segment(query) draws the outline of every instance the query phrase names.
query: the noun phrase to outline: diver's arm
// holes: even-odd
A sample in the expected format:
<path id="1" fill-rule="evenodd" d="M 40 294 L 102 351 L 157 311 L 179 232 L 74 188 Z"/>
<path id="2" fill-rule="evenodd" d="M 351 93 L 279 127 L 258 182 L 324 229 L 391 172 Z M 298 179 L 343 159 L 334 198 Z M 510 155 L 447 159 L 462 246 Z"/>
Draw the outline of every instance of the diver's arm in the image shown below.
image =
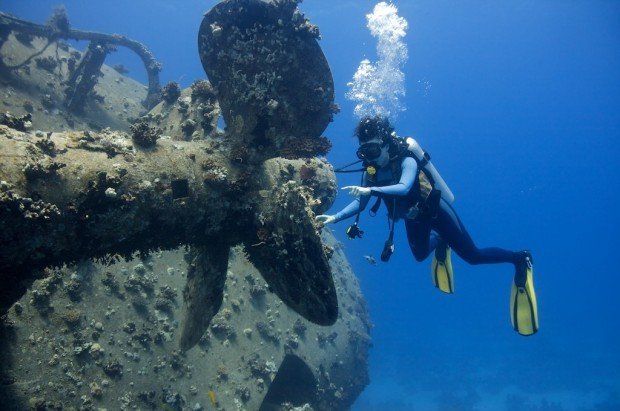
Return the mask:
<path id="1" fill-rule="evenodd" d="M 338 222 L 342 220 L 346 219 L 358 213 L 363 211 L 366 207 L 371 196 L 361 196 L 356 198 L 352 202 L 339 212 L 334 215 L 335 219 L 334 222 Z M 366 186 L 367 182 L 366 177 L 366 173 L 364 173 L 363 178 L 362 185 Z"/>
<path id="2" fill-rule="evenodd" d="M 396 196 L 404 196 L 408 194 L 414 184 L 418 169 L 416 161 L 410 157 L 405 157 L 401 164 L 402 171 L 400 179 L 397 184 L 379 187 L 371 187 L 371 195 L 380 195 L 382 194 Z"/>
<path id="3" fill-rule="evenodd" d="M 358 213 L 363 211 L 368 203 L 370 196 L 363 196 L 355 199 L 348 205 L 338 213 L 334 215 L 335 218 L 334 223 L 335 223 L 348 218 Z"/>

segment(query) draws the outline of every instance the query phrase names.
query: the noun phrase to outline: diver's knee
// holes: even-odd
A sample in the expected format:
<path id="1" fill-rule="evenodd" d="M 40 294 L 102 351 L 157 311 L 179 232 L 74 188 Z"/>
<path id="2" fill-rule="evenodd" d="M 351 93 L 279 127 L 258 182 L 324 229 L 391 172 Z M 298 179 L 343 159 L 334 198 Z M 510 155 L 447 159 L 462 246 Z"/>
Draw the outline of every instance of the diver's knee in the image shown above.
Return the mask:
<path id="1" fill-rule="evenodd" d="M 426 256 L 424 255 L 414 254 L 414 257 L 417 262 L 423 262 L 425 260 Z"/>
<path id="2" fill-rule="evenodd" d="M 414 257 L 417 262 L 421 262 L 425 260 L 428 254 L 429 253 L 422 252 L 425 250 L 420 250 L 413 247 L 411 247 L 411 250 Z"/>

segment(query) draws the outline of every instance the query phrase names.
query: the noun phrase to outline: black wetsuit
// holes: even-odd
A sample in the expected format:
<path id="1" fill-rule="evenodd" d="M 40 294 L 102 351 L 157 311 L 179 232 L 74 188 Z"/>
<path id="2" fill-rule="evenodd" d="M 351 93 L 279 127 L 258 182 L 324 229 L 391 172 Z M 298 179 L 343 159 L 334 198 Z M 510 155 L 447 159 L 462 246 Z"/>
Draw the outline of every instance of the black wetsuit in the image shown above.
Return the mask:
<path id="1" fill-rule="evenodd" d="M 371 188 L 371 195 L 358 198 L 334 216 L 336 222 L 348 218 L 364 210 L 371 196 L 378 196 L 385 200 L 390 217 L 395 220 L 404 219 L 409 245 L 416 260 L 421 261 L 427 258 L 436 247 L 439 240 L 438 235 L 465 261 L 472 264 L 517 263 L 518 253 L 496 247 L 484 248 L 478 248 L 465 228 L 452 206 L 442 198 L 434 216 L 422 215 L 412 219 L 407 217 L 407 213 L 416 200 L 416 195 L 419 191 L 418 167 L 416 161 L 410 157 L 404 157 L 401 161 L 400 168 L 389 165 L 379 169 L 371 181 L 366 173 L 364 174 L 363 185 Z"/>

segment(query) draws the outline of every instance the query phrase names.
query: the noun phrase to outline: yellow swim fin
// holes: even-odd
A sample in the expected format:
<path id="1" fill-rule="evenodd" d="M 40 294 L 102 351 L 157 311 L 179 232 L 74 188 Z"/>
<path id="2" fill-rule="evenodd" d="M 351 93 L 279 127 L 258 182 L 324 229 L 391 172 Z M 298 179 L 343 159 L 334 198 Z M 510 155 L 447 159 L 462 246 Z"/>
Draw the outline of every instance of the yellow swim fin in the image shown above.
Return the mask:
<path id="1" fill-rule="evenodd" d="M 532 335 L 538 331 L 539 325 L 538 318 L 537 301 L 533 281 L 533 262 L 530 252 L 523 252 L 523 258 L 517 265 L 511 292 L 510 305 L 510 312 L 513 328 L 520 334 L 526 336 Z"/>
<path id="2" fill-rule="evenodd" d="M 451 249 L 445 241 L 440 240 L 436 247 L 432 264 L 432 278 L 434 286 L 446 293 L 450 294 L 454 293 L 454 286 L 453 271 L 451 261 Z"/>

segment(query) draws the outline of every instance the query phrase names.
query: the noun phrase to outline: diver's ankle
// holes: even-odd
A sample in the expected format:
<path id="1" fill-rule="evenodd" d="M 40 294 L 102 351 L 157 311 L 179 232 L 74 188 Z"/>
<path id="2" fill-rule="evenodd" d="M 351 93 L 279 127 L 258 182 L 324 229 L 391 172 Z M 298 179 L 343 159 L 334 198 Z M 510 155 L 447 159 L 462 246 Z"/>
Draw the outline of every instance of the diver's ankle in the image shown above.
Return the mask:
<path id="1" fill-rule="evenodd" d="M 528 261 L 528 259 L 531 264 L 533 264 L 533 260 L 531 252 L 528 250 L 523 250 L 515 252 L 514 253 L 514 260 L 515 264 L 523 263 Z"/>

